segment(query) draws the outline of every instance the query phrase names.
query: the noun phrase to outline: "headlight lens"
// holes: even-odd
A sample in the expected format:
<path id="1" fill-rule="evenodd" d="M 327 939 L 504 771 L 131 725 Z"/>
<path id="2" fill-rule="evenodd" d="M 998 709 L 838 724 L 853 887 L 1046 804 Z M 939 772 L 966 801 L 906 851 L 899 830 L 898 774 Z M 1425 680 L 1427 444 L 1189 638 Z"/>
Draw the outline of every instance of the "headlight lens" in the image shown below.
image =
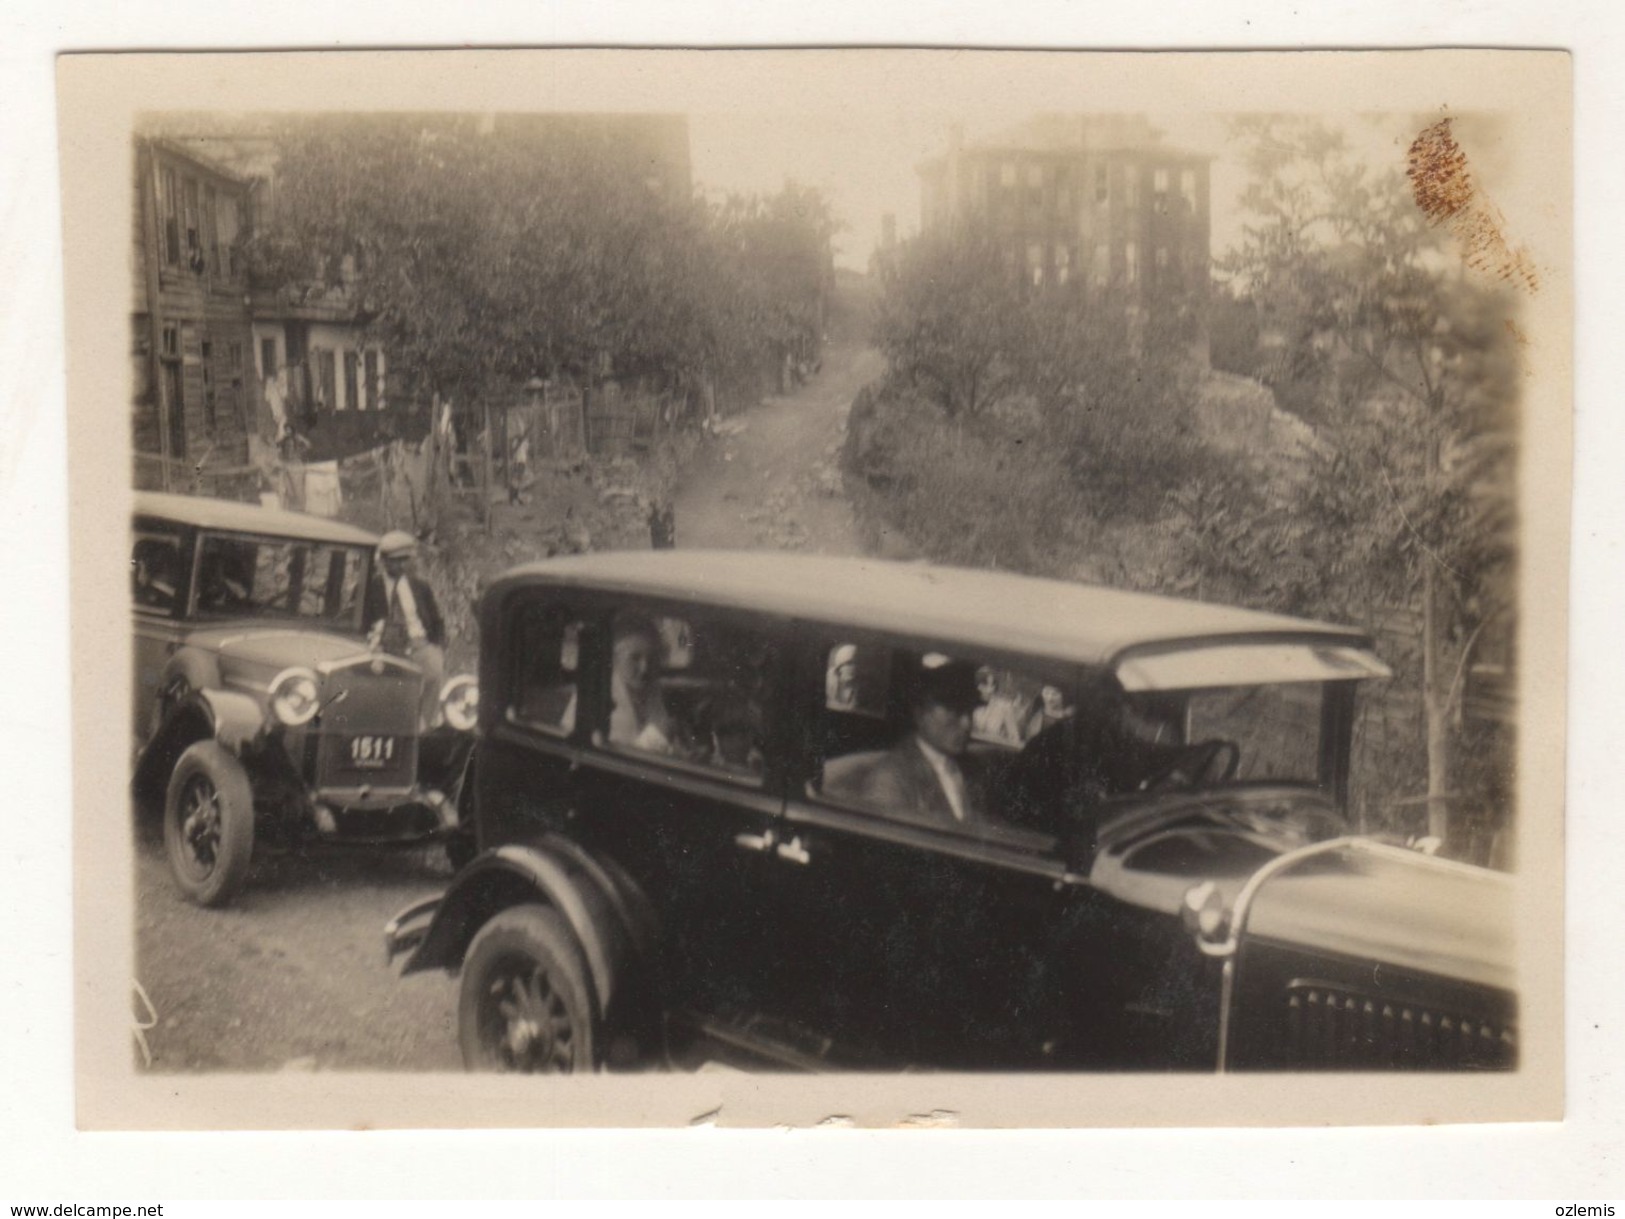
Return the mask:
<path id="1" fill-rule="evenodd" d="M 1222 938 L 1228 928 L 1228 914 L 1223 895 L 1213 881 L 1205 881 L 1187 890 L 1183 896 L 1181 912 L 1182 920 L 1187 930 L 1202 940 L 1212 942 Z"/>
<path id="2" fill-rule="evenodd" d="M 459 731 L 470 731 L 477 725 L 479 700 L 477 680 L 470 675 L 461 675 L 450 680 L 443 687 L 440 698 L 442 712 L 448 725 Z"/>
<path id="3" fill-rule="evenodd" d="M 289 669 L 278 675 L 270 685 L 270 703 L 273 713 L 279 722 L 290 727 L 306 724 L 315 716 L 319 708 L 319 689 L 315 674 L 305 669 Z"/>

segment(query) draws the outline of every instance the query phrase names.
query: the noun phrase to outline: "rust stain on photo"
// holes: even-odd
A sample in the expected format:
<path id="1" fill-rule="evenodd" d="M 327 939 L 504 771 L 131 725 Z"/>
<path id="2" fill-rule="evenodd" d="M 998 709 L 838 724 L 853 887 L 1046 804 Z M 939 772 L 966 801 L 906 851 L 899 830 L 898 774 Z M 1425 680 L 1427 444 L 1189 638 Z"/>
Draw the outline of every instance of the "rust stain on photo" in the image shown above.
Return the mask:
<path id="1" fill-rule="evenodd" d="M 1446 227 L 1462 244 L 1466 264 L 1476 270 L 1532 292 L 1539 290 L 1539 276 L 1526 250 L 1512 245 L 1504 235 L 1505 218 L 1477 186 L 1465 153 L 1452 134 L 1452 119 L 1447 117 L 1423 129 L 1411 144 L 1407 156 L 1407 173 L 1417 206 L 1432 225 Z"/>

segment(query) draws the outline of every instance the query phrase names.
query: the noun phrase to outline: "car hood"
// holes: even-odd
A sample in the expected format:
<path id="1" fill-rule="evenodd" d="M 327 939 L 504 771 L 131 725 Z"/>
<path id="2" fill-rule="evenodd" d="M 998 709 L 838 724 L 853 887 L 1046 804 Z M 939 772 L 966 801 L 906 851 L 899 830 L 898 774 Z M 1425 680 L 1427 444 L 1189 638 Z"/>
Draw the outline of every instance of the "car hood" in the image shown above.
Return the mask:
<path id="1" fill-rule="evenodd" d="M 314 668 L 324 664 L 352 658 L 367 651 L 366 642 L 358 637 L 337 632 L 283 623 L 251 623 L 235 622 L 192 632 L 187 639 L 188 644 L 214 653 L 226 661 L 277 668 L 299 665 Z"/>
<path id="2" fill-rule="evenodd" d="M 1291 866 L 1259 887 L 1249 907 L 1244 933 L 1248 940 L 1262 939 L 1312 951 L 1372 961 L 1507 991 L 1514 990 L 1514 884 L 1508 875 L 1389 846 L 1361 844 Z"/>
<path id="3" fill-rule="evenodd" d="M 1342 835 L 1347 826 L 1333 804 L 1317 790 L 1303 786 L 1261 785 L 1140 797 L 1111 804 L 1097 833 L 1089 877 L 1092 886 L 1131 904 L 1169 914 L 1178 914 L 1187 890 L 1208 880 L 1217 885 L 1228 904 L 1257 869 L 1283 853 Z"/>

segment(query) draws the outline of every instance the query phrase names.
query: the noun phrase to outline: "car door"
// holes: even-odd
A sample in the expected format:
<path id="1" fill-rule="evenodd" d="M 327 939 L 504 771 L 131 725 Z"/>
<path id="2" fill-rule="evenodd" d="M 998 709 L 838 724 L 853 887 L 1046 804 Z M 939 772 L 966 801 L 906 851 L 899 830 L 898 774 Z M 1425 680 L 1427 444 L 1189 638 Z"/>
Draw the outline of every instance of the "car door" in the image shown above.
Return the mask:
<path id="1" fill-rule="evenodd" d="M 174 651 L 182 634 L 188 564 L 184 533 L 178 528 L 147 519 L 137 520 L 133 538 L 131 571 L 133 631 L 132 730 L 137 748 L 144 744 L 156 727 L 154 718 L 159 698 L 158 680 L 169 657 Z"/>
<path id="2" fill-rule="evenodd" d="M 519 587 L 509 592 L 502 603 L 482 615 L 481 699 L 496 711 L 487 715 L 473 761 L 476 844 L 481 851 L 566 829 L 578 806 L 575 709 L 592 631 L 591 611 L 577 594 L 547 586 Z"/>
<path id="3" fill-rule="evenodd" d="M 574 725 L 578 750 L 571 835 L 620 862 L 651 899 L 661 919 L 663 980 L 670 1006 L 700 1022 L 740 1027 L 752 1023 L 777 984 L 774 933 L 778 917 L 771 864 L 784 797 L 777 694 L 782 684 L 782 629 L 771 621 L 709 608 L 616 598 L 601 604 Z"/>
<path id="4" fill-rule="evenodd" d="M 810 631 L 796 678 L 801 770 L 789 785 L 778 863 L 785 870 L 782 954 L 796 963 L 796 1000 L 802 1017 L 826 1031 L 855 1065 L 919 1064 L 963 1069 L 1043 1067 L 1085 1056 L 1077 1014 L 1087 973 L 1078 948 L 1091 942 L 1095 896 L 1067 865 L 1068 844 L 1053 807 L 1072 765 L 1068 725 L 1039 742 L 1023 773 L 1019 744 L 1030 748 L 1048 724 L 1037 700 L 1013 710 L 1017 695 L 993 682 L 978 710 L 976 752 L 999 753 L 1001 816 L 971 824 L 904 813 L 824 782 L 846 766 L 884 766 L 897 749 L 909 750 L 907 673 L 943 653 L 846 632 Z M 966 750 L 965 767 L 981 760 Z"/>

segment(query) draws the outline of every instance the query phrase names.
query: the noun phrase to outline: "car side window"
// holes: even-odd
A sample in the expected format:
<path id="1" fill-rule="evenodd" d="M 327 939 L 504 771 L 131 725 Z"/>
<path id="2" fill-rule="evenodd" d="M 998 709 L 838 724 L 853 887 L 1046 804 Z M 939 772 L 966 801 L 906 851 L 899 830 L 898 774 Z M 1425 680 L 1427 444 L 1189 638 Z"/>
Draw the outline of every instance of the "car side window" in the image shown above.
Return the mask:
<path id="1" fill-rule="evenodd" d="M 1069 725 L 1072 711 L 1059 676 L 936 651 L 833 642 L 819 652 L 826 662 L 822 722 L 815 736 L 820 765 L 811 793 L 824 802 L 911 823 L 978 835 L 1025 829 L 1053 832 L 1062 822 L 1071 754 Z M 834 696 L 849 683 L 836 680 L 837 662 L 855 665 L 857 692 Z"/>
<path id="2" fill-rule="evenodd" d="M 891 650 L 882 647 L 843 641 L 835 643 L 827 650 L 825 670 L 825 709 L 832 712 L 878 718 L 884 718 Z"/>
<path id="3" fill-rule="evenodd" d="M 774 672 L 775 643 L 767 633 L 699 609 L 678 616 L 625 607 L 612 619 L 607 722 L 593 726 L 593 744 L 608 751 L 673 759 L 684 764 L 759 783 L 765 768 L 765 728 Z"/>
<path id="4" fill-rule="evenodd" d="M 174 536 L 151 532 L 138 532 L 133 546 L 131 575 L 133 600 L 137 607 L 171 615 L 177 603 L 182 571 L 179 539 Z"/>
<path id="5" fill-rule="evenodd" d="M 554 735 L 569 736 L 575 728 L 577 689 L 584 621 L 572 608 L 562 604 L 532 602 L 520 608 L 513 630 L 511 650 L 515 676 L 507 717 L 510 721 Z"/>

